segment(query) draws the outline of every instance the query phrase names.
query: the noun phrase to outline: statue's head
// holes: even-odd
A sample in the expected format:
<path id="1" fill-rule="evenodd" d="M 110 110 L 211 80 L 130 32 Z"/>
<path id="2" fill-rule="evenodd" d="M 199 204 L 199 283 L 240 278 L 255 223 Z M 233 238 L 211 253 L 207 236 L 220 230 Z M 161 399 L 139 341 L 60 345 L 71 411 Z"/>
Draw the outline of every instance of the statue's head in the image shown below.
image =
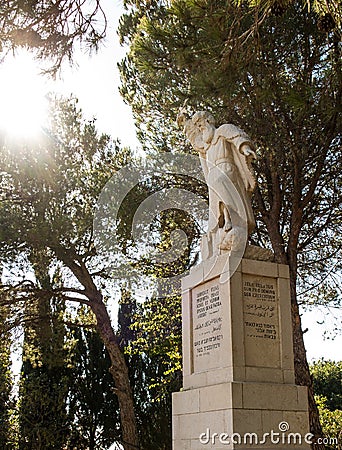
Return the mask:
<path id="1" fill-rule="evenodd" d="M 212 140 L 214 135 L 215 129 L 215 120 L 213 116 L 208 112 L 204 111 L 200 111 L 195 113 L 191 119 L 194 125 L 202 134 L 203 141 L 207 144 L 209 144 Z"/>
<path id="2" fill-rule="evenodd" d="M 206 123 L 205 122 L 210 125 L 215 126 L 215 120 L 213 116 L 209 112 L 205 111 L 198 111 L 193 115 L 192 120 L 194 124 L 202 123 Z"/>

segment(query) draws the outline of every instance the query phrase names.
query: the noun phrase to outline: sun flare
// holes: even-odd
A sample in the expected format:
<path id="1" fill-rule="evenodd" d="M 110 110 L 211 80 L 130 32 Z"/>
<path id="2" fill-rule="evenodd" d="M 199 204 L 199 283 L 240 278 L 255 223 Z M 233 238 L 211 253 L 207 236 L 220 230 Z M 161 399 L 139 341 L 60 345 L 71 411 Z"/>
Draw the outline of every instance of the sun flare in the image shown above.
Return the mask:
<path id="1" fill-rule="evenodd" d="M 47 113 L 46 86 L 45 87 L 43 76 L 39 75 L 39 70 L 35 61 L 29 52 L 21 52 L 21 53 L 7 60 L 0 65 L 0 130 L 5 133 L 14 137 L 23 138 L 27 138 L 34 137 L 40 134 L 45 121 Z"/>

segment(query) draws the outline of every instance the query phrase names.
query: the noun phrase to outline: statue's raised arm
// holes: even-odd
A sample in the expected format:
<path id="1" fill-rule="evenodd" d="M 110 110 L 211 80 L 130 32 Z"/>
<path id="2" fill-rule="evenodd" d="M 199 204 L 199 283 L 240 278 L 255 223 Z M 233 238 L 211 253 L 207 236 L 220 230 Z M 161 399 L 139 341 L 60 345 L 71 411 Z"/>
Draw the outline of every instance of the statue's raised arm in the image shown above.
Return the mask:
<path id="1" fill-rule="evenodd" d="M 180 112 L 178 122 L 195 150 L 199 152 L 201 162 L 209 192 L 209 218 L 208 231 L 205 241 L 206 250 L 202 252 L 202 257 L 209 257 L 217 253 L 221 250 L 231 250 L 235 243 L 239 242 L 238 235 L 242 233 L 249 235 L 255 227 L 255 223 L 251 205 L 251 195 L 255 188 L 256 184 L 251 164 L 252 160 L 256 158 L 255 147 L 248 135 L 242 130 L 233 124 L 224 124 L 216 129 L 214 117 L 210 113 L 203 111 L 196 112 L 191 119 L 186 116 L 184 107 Z"/>

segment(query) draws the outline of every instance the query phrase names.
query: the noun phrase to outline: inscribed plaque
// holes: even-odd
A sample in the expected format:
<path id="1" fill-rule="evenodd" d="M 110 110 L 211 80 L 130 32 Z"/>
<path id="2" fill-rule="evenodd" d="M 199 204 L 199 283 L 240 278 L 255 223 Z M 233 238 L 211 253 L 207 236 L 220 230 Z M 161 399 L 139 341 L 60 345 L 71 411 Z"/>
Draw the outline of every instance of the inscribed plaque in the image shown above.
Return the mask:
<path id="1" fill-rule="evenodd" d="M 245 350 L 246 366 L 263 367 L 280 367 L 280 349 L 279 326 L 279 299 L 277 289 L 277 279 L 268 277 L 258 277 L 244 274 L 243 279 L 243 306 L 244 328 Z"/>
<path id="2" fill-rule="evenodd" d="M 222 352 L 224 338 L 222 316 L 222 300 L 220 294 L 220 289 L 218 279 L 206 283 L 193 289 L 192 294 L 193 340 L 193 362 L 194 372 L 199 372 L 218 367 L 222 364 L 220 356 Z"/>

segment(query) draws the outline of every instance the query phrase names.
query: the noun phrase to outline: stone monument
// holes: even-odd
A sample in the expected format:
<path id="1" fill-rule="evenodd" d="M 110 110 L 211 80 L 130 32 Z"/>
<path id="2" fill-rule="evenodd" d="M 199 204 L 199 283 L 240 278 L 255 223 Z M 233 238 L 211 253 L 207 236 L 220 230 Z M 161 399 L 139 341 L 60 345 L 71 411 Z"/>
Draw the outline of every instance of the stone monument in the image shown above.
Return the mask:
<path id="1" fill-rule="evenodd" d="M 209 221 L 208 232 L 202 239 L 202 262 L 191 270 L 189 275 L 182 280 L 183 362 L 183 390 L 173 394 L 173 450 L 237 449 L 310 449 L 310 442 L 307 396 L 307 388 L 295 385 L 288 266 L 273 262 L 273 253 L 265 249 L 246 245 L 248 236 L 254 228 L 254 219 L 250 199 L 256 184 L 250 162 L 256 157 L 254 145 L 246 133 L 234 125 L 226 124 L 216 128 L 214 119 L 208 112 L 197 112 L 190 120 L 182 109 L 177 119 L 194 148 L 198 151 L 209 192 Z"/>

